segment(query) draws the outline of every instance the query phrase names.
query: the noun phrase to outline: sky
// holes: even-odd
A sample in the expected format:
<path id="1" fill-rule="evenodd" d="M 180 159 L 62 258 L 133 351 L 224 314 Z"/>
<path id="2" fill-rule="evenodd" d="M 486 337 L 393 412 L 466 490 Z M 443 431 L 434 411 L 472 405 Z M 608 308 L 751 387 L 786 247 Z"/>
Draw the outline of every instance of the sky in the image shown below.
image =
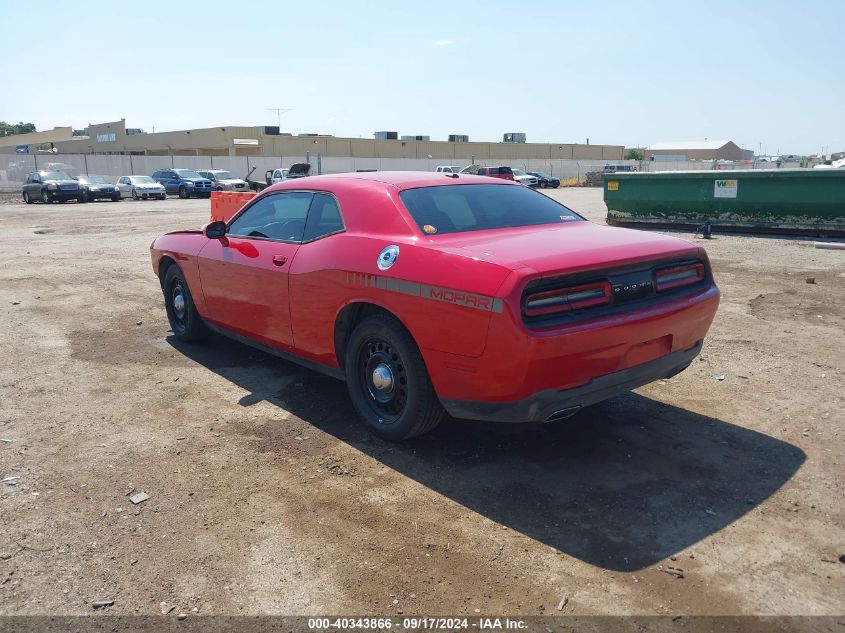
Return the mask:
<path id="1" fill-rule="evenodd" d="M 34 122 L 39 130 L 124 119 L 127 125 L 150 132 L 228 125 L 276 125 L 279 119 L 269 108 L 289 109 L 281 115 L 281 131 L 370 138 L 377 129 L 447 140 L 448 134 L 468 134 L 471 141 L 501 141 L 504 132 L 525 132 L 529 142 L 586 142 L 637 147 L 660 141 L 727 139 L 764 154 L 784 153 L 807 154 L 845 151 L 845 68 L 842 64 L 842 27 L 845 23 L 845 3 L 840 0 L 669 1 L 525 2 L 489 0 L 482 2 L 334 2 L 243 2 L 206 0 L 40 3 L 51 25 L 34 28 L 31 3 L 0 0 L 0 120 Z"/>

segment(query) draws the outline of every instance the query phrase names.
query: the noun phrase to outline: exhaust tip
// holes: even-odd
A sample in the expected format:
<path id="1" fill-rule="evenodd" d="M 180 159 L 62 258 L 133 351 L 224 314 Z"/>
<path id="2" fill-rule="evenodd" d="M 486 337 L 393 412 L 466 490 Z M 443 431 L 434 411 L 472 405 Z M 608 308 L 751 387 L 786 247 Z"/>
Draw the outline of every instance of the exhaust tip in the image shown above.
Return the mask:
<path id="1" fill-rule="evenodd" d="M 581 409 L 581 405 L 574 406 L 559 410 L 554 412 L 547 417 L 543 422 L 552 422 L 560 420 L 571 417 Z"/>

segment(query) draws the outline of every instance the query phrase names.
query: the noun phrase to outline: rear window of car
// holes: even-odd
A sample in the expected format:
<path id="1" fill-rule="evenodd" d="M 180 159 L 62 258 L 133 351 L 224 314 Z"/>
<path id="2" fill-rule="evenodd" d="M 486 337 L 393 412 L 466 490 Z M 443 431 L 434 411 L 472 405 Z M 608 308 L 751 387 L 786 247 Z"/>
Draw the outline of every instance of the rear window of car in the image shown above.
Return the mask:
<path id="1" fill-rule="evenodd" d="M 409 189 L 401 192 L 399 197 L 422 232 L 428 235 L 547 224 L 555 224 L 583 220 L 576 213 L 545 195 L 528 188 L 519 186 L 482 184 L 484 185 L 450 185 Z"/>

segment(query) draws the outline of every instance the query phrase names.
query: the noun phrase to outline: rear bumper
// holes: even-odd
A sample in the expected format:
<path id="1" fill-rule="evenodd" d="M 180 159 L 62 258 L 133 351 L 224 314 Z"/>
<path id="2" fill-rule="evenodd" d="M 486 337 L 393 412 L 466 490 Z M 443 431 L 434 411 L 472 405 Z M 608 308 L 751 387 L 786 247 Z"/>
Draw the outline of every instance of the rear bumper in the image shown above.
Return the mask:
<path id="1" fill-rule="evenodd" d="M 569 417 L 580 409 L 623 393 L 657 380 L 671 377 L 684 370 L 701 351 L 703 341 L 699 341 L 689 349 L 676 351 L 654 360 L 595 378 L 585 385 L 569 389 L 547 389 L 522 400 L 511 402 L 479 402 L 455 400 L 441 400 L 450 415 L 454 417 L 495 422 L 517 423 L 522 422 L 548 422 Z"/>

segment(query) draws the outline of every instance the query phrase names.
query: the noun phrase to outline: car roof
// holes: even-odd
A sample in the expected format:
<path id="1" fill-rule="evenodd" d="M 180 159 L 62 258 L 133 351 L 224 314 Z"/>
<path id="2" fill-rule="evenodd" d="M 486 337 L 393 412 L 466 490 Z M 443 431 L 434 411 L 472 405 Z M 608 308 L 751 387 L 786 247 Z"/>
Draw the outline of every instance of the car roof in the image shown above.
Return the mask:
<path id="1" fill-rule="evenodd" d="M 502 179 L 466 174 L 446 174 L 434 172 L 404 171 L 380 171 L 376 172 L 362 172 L 335 174 L 328 176 L 318 176 L 313 178 L 337 179 L 342 180 L 351 179 L 383 183 L 393 186 L 401 190 L 428 186 L 477 184 L 484 183 L 500 185 L 506 183 Z M 302 182 L 305 178 L 298 181 L 302 187 Z"/>

